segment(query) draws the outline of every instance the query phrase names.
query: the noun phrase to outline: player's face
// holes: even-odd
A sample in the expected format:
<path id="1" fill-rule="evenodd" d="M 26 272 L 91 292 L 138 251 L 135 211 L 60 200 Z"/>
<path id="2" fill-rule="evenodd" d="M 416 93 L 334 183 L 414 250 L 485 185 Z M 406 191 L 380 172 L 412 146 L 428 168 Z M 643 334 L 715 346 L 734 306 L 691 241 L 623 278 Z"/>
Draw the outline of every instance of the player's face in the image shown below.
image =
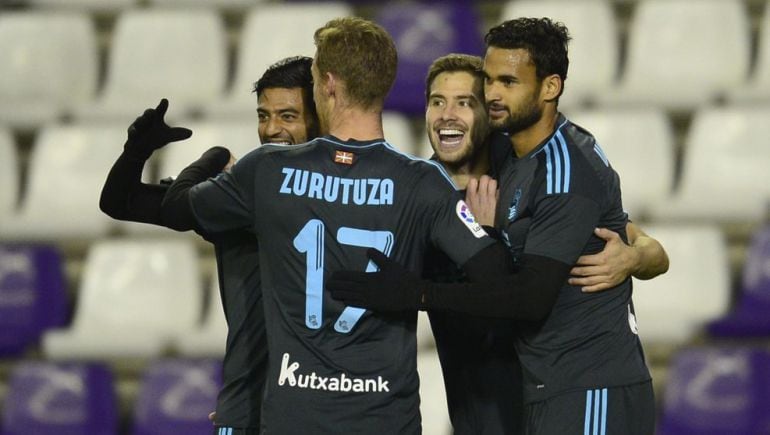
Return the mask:
<path id="1" fill-rule="evenodd" d="M 308 140 L 308 130 L 312 123 L 311 115 L 305 110 L 303 96 L 301 88 L 265 88 L 258 99 L 259 135 L 262 143 L 276 143 L 288 145 L 303 143 Z"/>
<path id="2" fill-rule="evenodd" d="M 485 106 L 474 91 L 479 86 L 475 77 L 470 73 L 463 71 L 443 72 L 436 76 L 431 85 L 426 112 L 426 129 L 432 147 L 439 161 L 450 166 L 458 166 L 468 162 L 474 157 L 478 148 L 482 146 L 487 127 Z"/>
<path id="3" fill-rule="evenodd" d="M 506 49 L 494 47 L 489 47 L 484 58 L 485 90 L 485 95 L 489 116 L 490 127 L 497 130 L 501 130 L 514 134 L 526 129 L 534 124 L 542 117 L 543 107 L 543 101 L 541 97 L 542 81 L 537 79 L 535 66 L 530 57 L 529 52 L 524 49 Z"/>

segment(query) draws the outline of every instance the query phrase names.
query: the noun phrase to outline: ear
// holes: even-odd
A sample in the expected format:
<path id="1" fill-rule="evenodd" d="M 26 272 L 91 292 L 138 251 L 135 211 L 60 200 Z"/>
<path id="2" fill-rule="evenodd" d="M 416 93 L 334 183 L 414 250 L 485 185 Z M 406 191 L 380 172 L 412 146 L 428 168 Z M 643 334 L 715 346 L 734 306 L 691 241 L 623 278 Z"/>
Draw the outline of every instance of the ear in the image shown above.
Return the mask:
<path id="1" fill-rule="evenodd" d="M 553 101 L 558 98 L 561 92 L 563 84 L 561 77 L 557 74 L 553 74 L 548 76 L 543 79 L 541 90 L 541 96 L 544 100 L 549 101 Z"/>
<path id="2" fill-rule="evenodd" d="M 333 97 L 336 95 L 338 84 L 335 76 L 331 72 L 327 72 L 324 77 L 325 79 L 323 84 L 323 88 L 328 97 Z"/>

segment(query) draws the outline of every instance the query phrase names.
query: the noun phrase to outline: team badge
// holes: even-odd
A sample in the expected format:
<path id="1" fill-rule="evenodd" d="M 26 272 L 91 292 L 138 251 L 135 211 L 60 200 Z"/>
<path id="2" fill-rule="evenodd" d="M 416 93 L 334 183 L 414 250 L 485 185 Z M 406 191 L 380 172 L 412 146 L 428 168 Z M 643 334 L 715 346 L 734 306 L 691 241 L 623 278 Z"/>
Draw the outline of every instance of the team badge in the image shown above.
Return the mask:
<path id="1" fill-rule="evenodd" d="M 457 214 L 460 219 L 469 229 L 476 238 L 481 238 L 487 234 L 482 227 L 476 220 L 470 209 L 467 205 L 463 200 L 459 200 L 456 206 L 456 210 Z"/>
<path id="2" fill-rule="evenodd" d="M 521 189 L 517 188 L 514 194 L 511 204 L 509 208 L 508 217 L 509 222 L 514 221 L 517 215 L 518 211 L 518 206 L 522 193 Z"/>
<path id="3" fill-rule="evenodd" d="M 354 155 L 352 152 L 348 152 L 337 150 L 335 152 L 334 162 L 348 165 L 352 165 L 354 160 Z"/>

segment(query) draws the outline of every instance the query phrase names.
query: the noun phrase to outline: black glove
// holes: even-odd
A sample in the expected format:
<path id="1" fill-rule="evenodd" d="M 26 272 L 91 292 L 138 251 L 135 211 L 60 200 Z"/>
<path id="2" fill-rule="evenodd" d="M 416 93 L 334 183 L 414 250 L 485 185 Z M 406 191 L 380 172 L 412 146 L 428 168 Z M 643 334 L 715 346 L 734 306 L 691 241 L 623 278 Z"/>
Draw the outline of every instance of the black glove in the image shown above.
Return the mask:
<path id="1" fill-rule="evenodd" d="M 155 109 L 148 109 L 131 124 L 128 129 L 128 137 L 124 147 L 124 150 L 131 155 L 141 159 L 147 160 L 155 150 L 164 146 L 170 142 L 187 139 L 192 135 L 192 131 L 186 128 L 178 127 L 169 127 L 163 119 L 168 107 L 168 100 L 163 98 Z"/>
<path id="2" fill-rule="evenodd" d="M 379 266 L 380 270 L 376 272 L 365 272 L 344 270 L 333 272 L 325 287 L 330 291 L 333 298 L 352 306 L 365 308 L 377 311 L 385 311 L 389 312 L 419 310 L 422 304 L 423 292 L 430 283 L 422 280 L 415 274 L 407 270 L 398 263 L 390 259 L 378 250 L 371 248 L 367 250 L 367 256 Z"/>

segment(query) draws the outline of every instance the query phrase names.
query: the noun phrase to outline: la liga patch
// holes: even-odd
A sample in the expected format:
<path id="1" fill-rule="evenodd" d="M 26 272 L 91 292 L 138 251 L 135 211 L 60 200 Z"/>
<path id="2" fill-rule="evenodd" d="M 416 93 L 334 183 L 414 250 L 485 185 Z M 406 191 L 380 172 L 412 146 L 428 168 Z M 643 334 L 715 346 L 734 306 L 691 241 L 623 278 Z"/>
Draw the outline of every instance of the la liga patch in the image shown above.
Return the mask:
<path id="1" fill-rule="evenodd" d="M 458 200 L 456 207 L 456 211 L 457 215 L 466 227 L 468 227 L 471 232 L 476 238 L 480 238 L 487 235 L 487 234 L 482 227 L 476 220 L 470 209 L 467 205 L 463 200 Z"/>

